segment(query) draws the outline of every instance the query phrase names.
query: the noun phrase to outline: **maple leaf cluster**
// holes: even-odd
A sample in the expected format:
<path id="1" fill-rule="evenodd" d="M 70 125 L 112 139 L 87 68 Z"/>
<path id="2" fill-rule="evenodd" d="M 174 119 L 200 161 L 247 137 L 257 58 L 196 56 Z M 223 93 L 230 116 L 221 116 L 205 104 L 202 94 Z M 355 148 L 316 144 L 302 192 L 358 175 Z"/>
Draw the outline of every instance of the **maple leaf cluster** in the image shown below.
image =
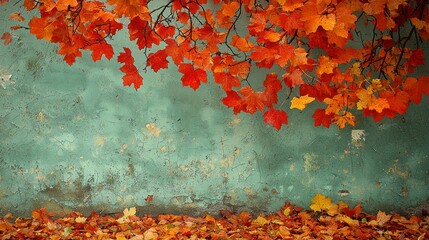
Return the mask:
<path id="1" fill-rule="evenodd" d="M 170 0 L 165 2 L 141 0 L 56 0 L 23 0 L 24 9 L 41 13 L 29 20 L 28 27 L 16 24 L 11 30 L 27 29 L 36 37 L 59 45 L 58 54 L 63 55 L 66 62 L 71 65 L 82 55 L 82 51 L 90 51 L 95 62 L 104 56 L 111 60 L 115 54 L 111 42 L 115 34 L 124 27 L 123 19 L 128 19 L 127 29 L 130 41 L 134 41 L 143 56 L 145 66 L 137 67 L 129 47 L 123 47 L 116 60 L 124 65 L 119 69 L 124 73 L 123 84 L 139 89 L 144 81 L 141 73 L 149 68 L 155 72 L 176 64 L 182 85 L 196 90 L 211 77 L 226 92 L 222 103 L 233 110 L 234 114 L 242 112 L 253 114 L 257 112 L 263 113 L 264 121 L 278 130 L 289 121 L 286 108 L 303 110 L 310 104 L 315 104 L 317 108 L 313 115 L 315 126 L 330 127 L 333 123 L 342 128 L 355 125 L 355 115 L 359 111 L 377 121 L 387 117 L 392 118 L 407 111 L 410 103 L 420 104 L 423 95 L 429 95 L 429 76 L 416 76 L 415 69 L 426 62 L 421 45 L 429 40 L 429 9 L 427 0 L 269 0 Z M 268 73 L 264 79 L 256 79 L 251 74 L 253 69 L 267 69 Z M 13 41 L 13 35 L 6 31 L 1 38 L 6 46 Z M 20 12 L 10 13 L 10 19 L 20 22 L 25 21 Z M 3 0 L 2 5 L 9 1 Z"/>
<path id="2" fill-rule="evenodd" d="M 120 240 L 131 239 L 136 240 L 155 239 L 362 239 L 416 239 L 421 240 L 429 238 L 429 216 L 412 216 L 408 218 L 395 214 L 391 215 L 381 211 L 374 215 L 363 213 L 360 203 L 351 209 L 345 202 L 332 203 L 331 199 L 318 193 L 313 199 L 309 210 L 305 211 L 300 207 L 287 203 L 274 214 L 253 216 L 247 212 L 234 213 L 228 210 L 220 210 L 220 218 L 207 214 L 201 217 L 193 217 L 185 215 L 176 215 L 166 214 L 155 217 L 151 215 L 137 216 L 135 207 L 123 210 L 123 214 L 117 214 L 113 216 L 103 216 L 94 212 L 85 218 L 82 213 L 72 212 L 64 217 L 53 219 L 54 213 L 49 213 L 44 208 L 33 210 L 31 218 L 13 218 L 12 213 L 0 218 L 0 236 L 4 239 L 115 239 Z"/>

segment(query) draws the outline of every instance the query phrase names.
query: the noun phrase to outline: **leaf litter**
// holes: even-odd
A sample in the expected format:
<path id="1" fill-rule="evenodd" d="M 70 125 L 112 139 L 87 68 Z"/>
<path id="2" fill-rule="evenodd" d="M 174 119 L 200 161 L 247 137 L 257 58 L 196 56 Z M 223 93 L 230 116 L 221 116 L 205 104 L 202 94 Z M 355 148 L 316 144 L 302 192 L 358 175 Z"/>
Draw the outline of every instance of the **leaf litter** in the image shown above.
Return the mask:
<path id="1" fill-rule="evenodd" d="M 193 217 L 186 215 L 163 214 L 156 217 L 148 214 L 138 215 L 135 207 L 128 208 L 114 216 L 108 215 L 101 215 L 94 212 L 85 217 L 82 213 L 72 212 L 62 218 L 54 218 L 54 213 L 50 213 L 44 208 L 33 210 L 31 218 L 14 217 L 9 213 L 0 219 L 0 239 L 49 239 L 53 240 L 66 239 L 112 239 L 121 240 L 130 239 L 134 240 L 153 239 L 260 239 L 324 239 L 329 240 L 352 239 L 415 239 L 420 240 L 429 239 L 429 216 L 412 216 L 408 218 L 397 214 L 390 214 L 380 211 L 375 215 L 364 213 L 360 204 L 351 208 L 344 202 L 333 203 L 330 198 L 318 193 L 312 200 L 309 210 L 286 203 L 273 214 L 253 216 L 250 212 L 235 213 L 229 210 L 221 210 L 219 217 L 206 214 L 200 217 Z"/>

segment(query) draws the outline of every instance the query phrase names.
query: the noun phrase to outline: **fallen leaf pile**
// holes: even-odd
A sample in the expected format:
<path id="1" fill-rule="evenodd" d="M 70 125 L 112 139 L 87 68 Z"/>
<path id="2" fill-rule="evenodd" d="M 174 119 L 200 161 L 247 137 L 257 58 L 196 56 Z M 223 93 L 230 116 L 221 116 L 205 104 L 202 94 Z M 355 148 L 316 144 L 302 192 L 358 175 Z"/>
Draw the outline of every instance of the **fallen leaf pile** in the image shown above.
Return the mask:
<path id="1" fill-rule="evenodd" d="M 0 233 L 1 239 L 112 239 L 121 240 L 130 239 L 134 240 L 151 239 L 333 239 L 429 239 L 429 216 L 413 216 L 408 218 L 395 214 L 390 215 L 380 211 L 375 216 L 363 213 L 360 203 L 351 209 L 345 202 L 332 203 L 331 199 L 318 193 L 312 200 L 310 210 L 306 211 L 299 207 L 287 203 L 274 214 L 253 216 L 247 212 L 234 213 L 228 210 L 220 210 L 221 217 L 215 217 L 207 214 L 201 217 L 193 217 L 185 215 L 160 215 L 156 217 L 150 215 L 136 216 L 136 208 L 125 209 L 123 213 L 115 216 L 105 216 L 95 213 L 85 217 L 80 212 L 73 212 L 62 218 L 54 219 L 53 213 L 48 213 L 46 209 L 37 209 L 32 212 L 32 218 L 13 218 L 12 213 L 0 218 Z"/>

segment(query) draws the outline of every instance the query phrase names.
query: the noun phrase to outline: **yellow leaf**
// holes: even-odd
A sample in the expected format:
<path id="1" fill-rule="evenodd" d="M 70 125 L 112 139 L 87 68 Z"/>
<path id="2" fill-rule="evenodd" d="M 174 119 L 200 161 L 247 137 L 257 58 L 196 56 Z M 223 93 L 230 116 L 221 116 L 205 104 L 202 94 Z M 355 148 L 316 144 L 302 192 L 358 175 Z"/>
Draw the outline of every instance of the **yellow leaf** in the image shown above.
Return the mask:
<path id="1" fill-rule="evenodd" d="M 287 227 L 283 226 L 280 226 L 279 229 L 279 235 L 283 238 L 291 237 L 291 234 Z"/>
<path id="2" fill-rule="evenodd" d="M 124 217 L 135 216 L 136 212 L 136 208 L 134 207 L 127 209 L 126 207 L 123 212 L 124 216 Z"/>
<path id="3" fill-rule="evenodd" d="M 339 208 L 337 204 L 331 204 L 328 209 L 327 212 L 328 215 L 333 216 L 337 215 L 339 212 Z"/>
<path id="4" fill-rule="evenodd" d="M 371 97 L 373 96 L 373 92 L 371 87 L 368 87 L 368 89 L 361 89 L 357 90 L 356 94 L 359 99 L 359 100 L 356 105 L 357 109 L 360 110 L 367 108 L 367 107 L 371 101 Z"/>
<path id="5" fill-rule="evenodd" d="M 262 216 L 260 215 L 256 218 L 258 219 L 253 220 L 253 222 L 251 223 L 258 225 L 258 226 L 262 226 L 269 223 L 269 221 Z"/>
<path id="6" fill-rule="evenodd" d="M 341 202 L 338 202 L 338 209 L 341 210 L 345 208 L 348 208 L 348 204 L 343 201 L 339 201 Z"/>
<path id="7" fill-rule="evenodd" d="M 351 218 L 345 215 L 340 215 L 339 217 L 338 215 L 338 219 L 343 222 L 349 225 L 350 226 L 355 227 L 359 226 L 359 221 Z"/>
<path id="8" fill-rule="evenodd" d="M 310 205 L 310 209 L 314 210 L 312 211 L 320 212 L 324 210 L 329 210 L 330 207 L 332 203 L 331 198 L 325 196 L 319 193 L 311 200 L 312 204 Z"/>
<path id="9" fill-rule="evenodd" d="M 116 240 L 127 240 L 127 238 L 120 234 L 117 234 L 116 236 Z"/>
<path id="10" fill-rule="evenodd" d="M 76 217 L 75 222 L 78 223 L 85 223 L 87 219 L 88 218 L 82 217 Z"/>
<path id="11" fill-rule="evenodd" d="M 289 216 L 289 215 L 291 211 L 292 210 L 288 207 L 284 209 L 283 213 L 286 217 Z"/>
<path id="12" fill-rule="evenodd" d="M 307 95 L 303 96 L 298 97 L 300 98 L 295 97 L 291 100 L 291 104 L 290 109 L 296 108 L 300 110 L 301 110 L 305 109 L 307 104 L 312 102 L 316 99 L 312 97 L 310 97 Z"/>
<path id="13" fill-rule="evenodd" d="M 350 73 L 356 76 L 362 75 L 361 74 L 360 64 L 361 63 L 357 62 L 353 64 L 352 67 L 351 69 L 350 67 Z"/>

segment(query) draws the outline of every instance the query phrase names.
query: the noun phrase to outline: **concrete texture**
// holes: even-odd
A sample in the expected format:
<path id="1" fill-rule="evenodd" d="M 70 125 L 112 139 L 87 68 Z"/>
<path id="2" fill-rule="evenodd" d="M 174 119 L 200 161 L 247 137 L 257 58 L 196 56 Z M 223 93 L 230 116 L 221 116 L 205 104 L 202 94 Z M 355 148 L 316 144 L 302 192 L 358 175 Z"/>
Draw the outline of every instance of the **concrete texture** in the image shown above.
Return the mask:
<path id="1" fill-rule="evenodd" d="M 361 203 L 367 212 L 379 210 L 400 212 L 419 211 L 429 199 L 429 112 L 428 97 L 418 106 L 412 105 L 406 115 L 376 123 L 369 119 L 357 116 L 357 127 L 340 130 L 333 126 L 329 129 L 313 127 L 310 108 L 302 112 L 295 110 L 289 111 L 289 124 L 279 132 L 263 123 L 262 114 L 233 116 L 232 111 L 221 104 L 222 92 L 212 81 L 196 91 L 182 87 L 176 66 L 158 73 L 146 72 L 143 87 L 137 92 L 132 88 L 123 87 L 118 63 L 105 61 L 93 63 L 88 53 L 70 68 L 55 52 L 55 46 L 37 40 L 24 31 L 14 32 L 14 42 L 8 46 L 0 46 L 0 209 L 0 215 L 9 212 L 23 216 L 29 215 L 34 208 L 44 207 L 59 214 L 75 211 L 108 213 L 117 212 L 127 207 L 138 206 L 138 213 L 185 213 L 197 215 L 206 212 L 215 214 L 219 209 L 248 210 L 254 213 L 276 211 L 286 200 L 306 208 L 314 195 L 319 192 L 338 200 L 343 200 L 351 204 Z M 0 9 L 0 33 L 9 28 L 7 17 L 10 10 Z M 116 37 L 115 42 L 120 45 L 127 40 L 125 35 Z M 151 204 L 144 201 L 148 195 L 154 195 Z M 427 69 L 421 68 L 419 74 L 429 74 Z"/>

